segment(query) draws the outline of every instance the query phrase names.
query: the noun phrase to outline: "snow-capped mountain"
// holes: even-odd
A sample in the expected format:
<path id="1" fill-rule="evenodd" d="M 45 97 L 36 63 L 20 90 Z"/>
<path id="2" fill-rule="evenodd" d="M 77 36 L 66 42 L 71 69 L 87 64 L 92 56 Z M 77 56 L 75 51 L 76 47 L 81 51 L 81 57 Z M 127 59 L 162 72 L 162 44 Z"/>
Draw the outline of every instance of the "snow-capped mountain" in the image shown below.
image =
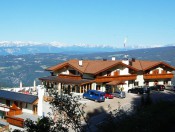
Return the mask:
<path id="1" fill-rule="evenodd" d="M 58 53 L 75 54 L 87 53 L 100 52 L 109 52 L 116 51 L 120 51 L 123 49 L 121 49 L 106 45 L 96 45 L 82 44 L 70 45 L 57 42 L 45 43 L 34 42 L 28 41 L 30 42 L 14 41 L 3 41 L 1 42 L 0 43 L 0 55 L 14 55 L 27 54 L 44 53 Z"/>
<path id="2" fill-rule="evenodd" d="M 77 44 L 72 44 L 74 45 L 70 44 L 67 44 L 54 41 L 49 43 L 34 42 L 30 41 L 25 42 L 21 41 L 0 41 L 0 47 L 12 47 L 16 46 L 16 47 L 31 46 L 47 46 L 62 47 L 70 47 L 74 46 L 85 47 L 92 47 L 90 48 L 95 47 L 100 47 L 104 48 L 106 47 L 117 48 L 112 46 L 106 45 L 90 44 L 83 44 L 85 43 Z"/>
<path id="3" fill-rule="evenodd" d="M 27 54 L 46 53 L 56 53 L 75 54 L 81 54 L 99 52 L 109 52 L 122 51 L 126 51 L 136 49 L 142 49 L 160 47 L 165 47 L 161 45 L 150 45 L 152 46 L 138 45 L 128 46 L 124 48 L 122 48 L 106 45 L 88 44 L 74 44 L 74 45 L 57 42 L 44 43 L 38 42 L 34 42 L 30 41 L 26 42 L 20 41 L 1 41 L 0 44 L 0 55 L 16 55 Z M 169 44 L 165 46 L 175 46 L 175 44 Z"/>

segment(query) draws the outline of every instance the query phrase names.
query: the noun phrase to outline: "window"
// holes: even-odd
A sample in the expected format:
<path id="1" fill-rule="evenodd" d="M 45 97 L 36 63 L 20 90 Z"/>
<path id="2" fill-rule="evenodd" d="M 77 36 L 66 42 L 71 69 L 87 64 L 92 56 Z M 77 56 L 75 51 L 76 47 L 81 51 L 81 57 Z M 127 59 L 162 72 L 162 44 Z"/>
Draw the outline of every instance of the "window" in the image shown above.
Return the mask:
<path id="1" fill-rule="evenodd" d="M 6 105 L 10 107 L 10 100 L 6 100 Z"/>
<path id="2" fill-rule="evenodd" d="M 94 94 L 95 96 L 99 96 L 99 94 L 95 93 Z"/>
<path id="3" fill-rule="evenodd" d="M 69 70 L 70 75 L 76 75 L 76 71 L 74 70 Z"/>
<path id="4" fill-rule="evenodd" d="M 102 76 L 102 72 L 98 74 L 100 75 L 98 76 Z"/>
<path id="5" fill-rule="evenodd" d="M 20 107 L 22 110 L 22 102 L 20 102 Z"/>
<path id="6" fill-rule="evenodd" d="M 96 90 L 100 90 L 100 85 L 96 85 Z"/>
<path id="7" fill-rule="evenodd" d="M 154 83 L 154 85 L 158 85 L 158 80 L 155 80 Z"/>
<path id="8" fill-rule="evenodd" d="M 138 82 L 134 82 L 134 86 L 138 86 L 139 83 Z"/>
<path id="9" fill-rule="evenodd" d="M 94 95 L 94 92 L 90 92 L 90 95 Z"/>
<path id="10" fill-rule="evenodd" d="M 107 76 L 111 76 L 111 71 L 107 71 Z"/>
<path id="11" fill-rule="evenodd" d="M 18 108 L 18 102 L 16 101 L 14 101 L 14 103 Z"/>
<path id="12" fill-rule="evenodd" d="M 164 85 L 168 85 L 168 81 L 166 79 L 164 82 Z"/>
<path id="13" fill-rule="evenodd" d="M 28 104 L 26 102 L 25 108 L 29 107 L 28 106 Z"/>
<path id="14" fill-rule="evenodd" d="M 149 81 L 145 81 L 144 84 L 148 86 L 149 85 Z"/>

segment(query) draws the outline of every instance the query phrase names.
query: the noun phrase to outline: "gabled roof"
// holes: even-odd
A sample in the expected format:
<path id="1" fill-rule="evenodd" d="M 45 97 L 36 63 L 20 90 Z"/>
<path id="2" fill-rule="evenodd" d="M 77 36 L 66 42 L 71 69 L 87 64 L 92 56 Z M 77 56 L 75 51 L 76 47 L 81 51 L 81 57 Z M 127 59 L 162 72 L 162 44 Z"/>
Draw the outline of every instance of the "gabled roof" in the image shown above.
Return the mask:
<path id="1" fill-rule="evenodd" d="M 134 60 L 136 61 L 132 62 L 132 67 L 133 67 L 139 70 L 144 70 L 142 71 L 148 70 L 157 66 L 162 65 L 163 65 L 173 70 L 175 70 L 175 68 L 164 62 L 158 61 L 152 61 L 138 60 Z"/>
<path id="2" fill-rule="evenodd" d="M 106 71 L 111 68 L 118 65 L 122 65 L 128 67 L 130 69 L 137 71 L 142 70 L 140 71 L 144 71 L 160 65 L 163 65 L 173 70 L 175 70 L 175 68 L 164 62 L 158 61 L 154 61 L 138 60 L 132 61 L 132 65 L 127 65 L 121 62 L 123 61 L 119 60 L 105 60 L 107 61 L 101 60 L 83 60 L 82 65 L 83 66 L 79 66 L 78 60 L 70 60 L 66 62 L 65 62 L 49 68 L 45 70 L 47 70 L 54 71 L 59 70 L 65 67 L 71 67 L 76 70 L 80 72 L 81 73 L 87 73 L 96 75 L 97 74 L 101 72 Z"/>
<path id="3" fill-rule="evenodd" d="M 62 69 L 64 67 L 69 66 L 78 71 L 81 73 L 97 74 L 104 71 L 109 69 L 113 67 L 118 65 L 122 65 L 134 70 L 138 70 L 137 69 L 131 66 L 127 65 L 121 62 L 123 61 L 119 60 L 114 60 L 116 61 L 110 60 L 105 60 L 107 61 L 101 60 L 83 60 L 83 62 L 82 66 L 79 66 L 78 60 L 70 60 L 66 62 L 65 62 L 49 68 L 45 70 L 47 70 L 54 71 Z"/>
<path id="4" fill-rule="evenodd" d="M 38 96 L 31 95 L 27 94 L 23 94 L 21 93 L 8 91 L 4 90 L 0 90 L 0 98 L 3 99 L 16 101 L 28 103 L 33 104 L 38 98 Z"/>

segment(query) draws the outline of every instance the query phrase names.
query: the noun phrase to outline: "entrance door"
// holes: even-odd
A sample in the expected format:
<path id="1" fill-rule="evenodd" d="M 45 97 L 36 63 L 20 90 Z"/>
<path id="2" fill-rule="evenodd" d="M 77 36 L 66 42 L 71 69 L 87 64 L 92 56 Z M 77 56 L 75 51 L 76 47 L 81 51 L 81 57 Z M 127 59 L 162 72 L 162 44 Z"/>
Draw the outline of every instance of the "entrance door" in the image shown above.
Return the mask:
<path id="1" fill-rule="evenodd" d="M 37 105 L 33 105 L 33 114 L 37 114 Z"/>

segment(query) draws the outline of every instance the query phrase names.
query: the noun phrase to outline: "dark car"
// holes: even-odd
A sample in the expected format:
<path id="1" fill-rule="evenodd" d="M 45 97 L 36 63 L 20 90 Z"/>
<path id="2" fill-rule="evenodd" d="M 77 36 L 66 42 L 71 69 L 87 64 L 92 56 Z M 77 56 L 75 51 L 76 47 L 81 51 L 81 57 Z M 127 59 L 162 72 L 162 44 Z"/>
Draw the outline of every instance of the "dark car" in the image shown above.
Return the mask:
<path id="1" fill-rule="evenodd" d="M 144 86 L 143 88 L 142 86 L 144 93 L 150 93 L 150 88 L 148 86 Z"/>
<path id="2" fill-rule="evenodd" d="M 156 86 L 151 86 L 150 89 L 153 90 L 160 91 L 164 91 L 165 90 L 165 86 L 163 85 L 154 85 Z"/>
<path id="3" fill-rule="evenodd" d="M 125 98 L 126 96 L 125 92 L 123 91 L 116 91 L 113 93 L 114 97 L 121 98 Z"/>
<path id="4" fill-rule="evenodd" d="M 97 103 L 97 101 L 100 102 L 104 102 L 105 100 L 105 93 L 100 91 L 94 90 L 89 90 L 83 94 L 83 98 L 85 98 L 96 101 Z"/>
<path id="5" fill-rule="evenodd" d="M 135 87 L 130 89 L 129 88 L 128 93 L 134 93 L 139 94 L 150 93 L 150 88 L 148 87 Z"/>
<path id="6" fill-rule="evenodd" d="M 114 98 L 113 94 L 109 92 L 105 92 L 105 98 L 112 99 Z"/>

